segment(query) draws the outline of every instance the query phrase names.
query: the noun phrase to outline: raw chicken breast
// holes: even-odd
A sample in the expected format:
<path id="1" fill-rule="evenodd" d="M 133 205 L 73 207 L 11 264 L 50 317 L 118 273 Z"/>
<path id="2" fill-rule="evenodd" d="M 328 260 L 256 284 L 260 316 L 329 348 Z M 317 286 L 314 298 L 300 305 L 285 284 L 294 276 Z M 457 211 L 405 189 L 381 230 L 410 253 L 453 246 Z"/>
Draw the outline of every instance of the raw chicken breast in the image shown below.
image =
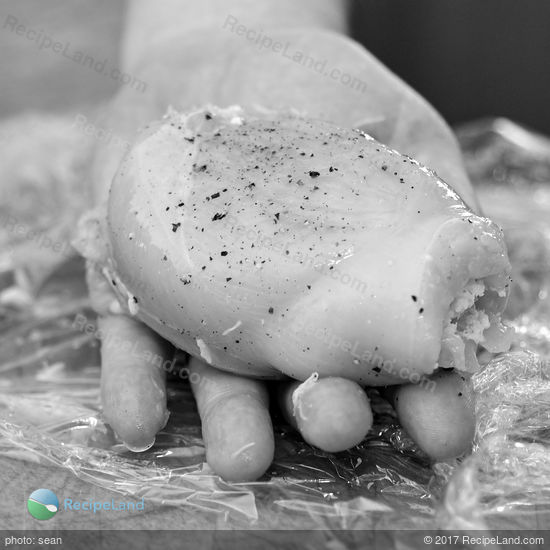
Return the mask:
<path id="1" fill-rule="evenodd" d="M 278 378 L 282 373 L 303 381 L 315 372 L 321 376 L 340 375 L 370 386 L 415 381 L 439 367 L 475 370 L 477 344 L 496 352 L 507 348 L 510 331 L 499 322 L 508 295 L 510 267 L 501 231 L 494 223 L 471 212 L 455 192 L 428 169 L 363 134 L 292 113 L 246 112 L 238 108 L 220 109 L 210 107 L 187 114 L 172 113 L 143 131 L 123 162 L 111 188 L 105 238 L 108 244 L 101 269 L 123 307 L 182 349 L 219 368 L 255 377 Z"/>

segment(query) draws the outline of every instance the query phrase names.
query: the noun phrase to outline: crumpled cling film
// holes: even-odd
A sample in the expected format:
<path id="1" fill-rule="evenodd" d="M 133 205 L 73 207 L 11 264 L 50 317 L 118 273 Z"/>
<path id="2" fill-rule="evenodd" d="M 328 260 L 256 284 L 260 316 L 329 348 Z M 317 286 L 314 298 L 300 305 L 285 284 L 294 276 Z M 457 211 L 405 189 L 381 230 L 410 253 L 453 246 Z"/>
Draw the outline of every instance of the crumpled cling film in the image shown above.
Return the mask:
<path id="1" fill-rule="evenodd" d="M 122 494 L 145 498 L 156 506 L 185 506 L 186 528 L 202 528 L 347 529 L 466 528 L 487 529 L 507 527 L 530 528 L 547 525 L 550 514 L 550 379 L 550 300 L 548 295 L 550 255 L 550 142 L 506 120 L 487 120 L 464 126 L 458 133 L 469 169 L 487 213 L 504 226 L 513 265 L 516 295 L 508 313 L 518 332 L 512 351 L 495 358 L 485 358 L 486 368 L 474 376 L 477 399 L 478 427 L 473 453 L 464 459 L 432 465 L 397 424 L 390 406 L 373 390 L 368 392 L 375 411 L 374 428 L 363 443 L 352 450 L 334 455 L 317 450 L 304 443 L 282 420 L 275 419 L 276 458 L 268 473 L 256 483 L 229 484 L 218 478 L 206 464 L 199 420 L 187 381 L 174 376 L 169 380 L 170 421 L 158 436 L 155 447 L 135 455 L 121 445 L 101 415 L 99 396 L 99 336 L 94 327 L 95 317 L 87 301 L 82 260 L 62 254 L 39 239 L 42 234 L 61 247 L 69 241 L 72 222 L 86 204 L 82 168 L 91 150 L 88 138 L 69 129 L 68 118 L 36 115 L 4 122 L 0 134 L 9 133 L 11 146 L 0 167 L 3 188 L 23 189 L 26 201 L 3 201 L 0 207 L 0 460 L 13 459 L 38 462 L 71 471 L 81 479 Z M 59 197 L 54 216 L 38 215 L 36 208 L 54 194 Z M 30 179 L 17 159 L 23 154 L 35 169 Z M 16 215 L 19 231 L 5 220 Z M 399 548 L 408 548 L 407 540 L 401 540 Z M 47 151 L 42 145 L 47 135 Z"/>

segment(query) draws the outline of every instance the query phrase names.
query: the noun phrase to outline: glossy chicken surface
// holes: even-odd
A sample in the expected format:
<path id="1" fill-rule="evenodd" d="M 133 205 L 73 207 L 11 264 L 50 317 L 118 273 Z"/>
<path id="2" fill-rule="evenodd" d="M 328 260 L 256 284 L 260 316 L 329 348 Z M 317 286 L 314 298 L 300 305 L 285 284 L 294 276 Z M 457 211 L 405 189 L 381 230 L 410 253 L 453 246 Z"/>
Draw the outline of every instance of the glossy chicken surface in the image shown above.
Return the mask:
<path id="1" fill-rule="evenodd" d="M 510 269 L 501 230 L 492 222 L 471 212 L 459 196 L 430 170 L 357 131 L 295 114 L 209 107 L 187 114 L 172 112 L 143 131 L 121 165 L 110 190 L 108 220 L 102 232 L 108 244 L 100 260 L 103 275 L 124 308 L 180 348 L 221 369 L 257 377 L 276 378 L 284 374 L 303 381 L 313 373 L 349 378 L 367 386 L 415 381 L 441 367 L 472 371 L 476 368 L 475 350 L 479 344 L 494 352 L 507 349 L 509 333 L 499 320 L 508 295 Z"/>

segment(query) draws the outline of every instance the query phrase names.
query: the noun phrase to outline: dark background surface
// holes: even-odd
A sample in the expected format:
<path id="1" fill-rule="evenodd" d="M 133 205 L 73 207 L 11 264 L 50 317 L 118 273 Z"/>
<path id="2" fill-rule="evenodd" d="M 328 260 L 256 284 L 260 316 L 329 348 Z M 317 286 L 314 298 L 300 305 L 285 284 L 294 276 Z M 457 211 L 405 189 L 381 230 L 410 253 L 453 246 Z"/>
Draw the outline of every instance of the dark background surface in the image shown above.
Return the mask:
<path id="1" fill-rule="evenodd" d="M 429 100 L 451 124 L 486 116 L 505 116 L 550 135 L 550 0 L 350 0 L 352 5 L 351 24 L 354 36 L 388 66 Z"/>

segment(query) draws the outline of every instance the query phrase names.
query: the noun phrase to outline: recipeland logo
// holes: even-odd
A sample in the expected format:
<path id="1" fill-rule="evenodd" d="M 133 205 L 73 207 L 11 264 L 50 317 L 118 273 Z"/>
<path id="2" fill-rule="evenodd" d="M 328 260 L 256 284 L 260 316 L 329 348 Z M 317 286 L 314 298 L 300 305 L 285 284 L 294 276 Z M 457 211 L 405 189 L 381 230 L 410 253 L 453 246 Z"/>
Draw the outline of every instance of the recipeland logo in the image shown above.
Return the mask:
<path id="1" fill-rule="evenodd" d="M 29 512 L 35 519 L 42 520 L 46 520 L 52 518 L 58 512 L 59 504 L 57 496 L 51 490 L 40 488 L 42 489 L 35 490 L 29 497 L 27 501 L 27 507 Z"/>
<path id="2" fill-rule="evenodd" d="M 145 507 L 144 498 L 139 501 L 116 501 L 112 499 L 108 501 L 98 501 L 90 499 L 86 500 L 77 500 L 70 498 L 64 498 L 60 504 L 57 496 L 51 490 L 42 488 L 34 491 L 28 498 L 27 503 L 28 512 L 36 519 L 41 520 L 50 519 L 55 516 L 58 511 L 84 513 L 86 512 L 95 514 L 101 512 L 112 513 L 110 512 L 143 511 Z"/>

